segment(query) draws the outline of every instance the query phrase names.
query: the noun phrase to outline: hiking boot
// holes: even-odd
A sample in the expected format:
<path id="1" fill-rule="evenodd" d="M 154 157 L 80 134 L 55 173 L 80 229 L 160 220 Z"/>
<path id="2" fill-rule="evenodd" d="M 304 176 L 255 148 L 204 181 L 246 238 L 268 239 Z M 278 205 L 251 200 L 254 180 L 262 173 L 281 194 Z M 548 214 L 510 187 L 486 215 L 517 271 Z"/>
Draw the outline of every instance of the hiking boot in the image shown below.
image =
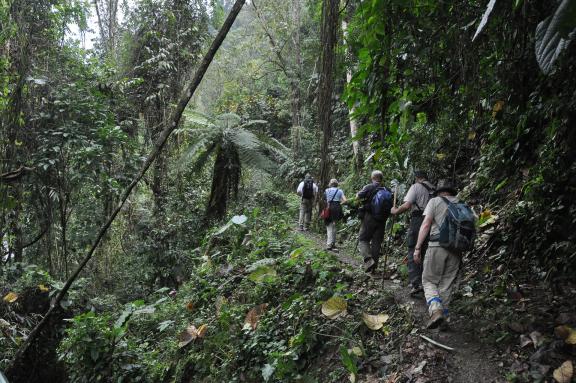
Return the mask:
<path id="1" fill-rule="evenodd" d="M 434 329 L 439 327 L 445 320 L 442 310 L 434 310 L 426 326 L 427 329 Z"/>
<path id="2" fill-rule="evenodd" d="M 375 268 L 375 263 L 373 259 L 374 258 L 369 258 L 364 261 L 364 265 L 363 267 L 365 272 L 368 273 L 372 272 Z"/>
<path id="3" fill-rule="evenodd" d="M 304 231 L 304 227 L 302 226 L 301 225 L 298 229 L 298 231 L 303 232 Z"/>
<path id="4" fill-rule="evenodd" d="M 409 294 L 410 294 L 411 297 L 416 297 L 422 293 L 423 291 L 423 290 L 422 286 L 416 285 L 417 286 L 412 286 L 412 287 Z"/>

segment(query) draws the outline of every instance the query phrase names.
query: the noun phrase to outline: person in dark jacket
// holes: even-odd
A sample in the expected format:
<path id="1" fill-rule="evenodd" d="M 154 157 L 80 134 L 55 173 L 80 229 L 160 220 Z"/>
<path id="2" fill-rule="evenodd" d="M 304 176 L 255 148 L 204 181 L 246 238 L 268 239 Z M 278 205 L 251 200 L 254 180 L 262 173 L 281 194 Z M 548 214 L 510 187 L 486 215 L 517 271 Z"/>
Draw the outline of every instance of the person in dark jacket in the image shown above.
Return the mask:
<path id="1" fill-rule="evenodd" d="M 361 209 L 361 214 L 362 222 L 359 234 L 358 247 L 361 255 L 364 261 L 364 272 L 373 272 L 377 267 L 380 256 L 380 250 L 384 235 L 386 223 L 386 219 L 382 220 L 376 218 L 372 216 L 370 206 L 372 198 L 379 188 L 383 187 L 383 173 L 378 170 L 374 170 L 371 175 L 372 182 L 364 187 L 357 194 L 357 198 L 362 201 L 363 205 Z"/>
<path id="2" fill-rule="evenodd" d="M 418 264 L 414 262 L 413 256 L 420 228 L 424 218 L 423 213 L 429 200 L 436 189 L 432 184 L 428 182 L 426 172 L 419 170 L 415 170 L 415 182 L 410 188 L 405 196 L 403 204 L 397 208 L 393 207 L 390 214 L 398 215 L 410 210 L 410 224 L 407 235 L 407 242 L 408 252 L 407 256 L 408 262 L 408 271 L 411 288 L 410 294 L 413 296 L 423 292 L 422 283 L 422 263 Z M 422 245 L 421 254 L 425 254 L 428 242 L 427 240 Z"/>

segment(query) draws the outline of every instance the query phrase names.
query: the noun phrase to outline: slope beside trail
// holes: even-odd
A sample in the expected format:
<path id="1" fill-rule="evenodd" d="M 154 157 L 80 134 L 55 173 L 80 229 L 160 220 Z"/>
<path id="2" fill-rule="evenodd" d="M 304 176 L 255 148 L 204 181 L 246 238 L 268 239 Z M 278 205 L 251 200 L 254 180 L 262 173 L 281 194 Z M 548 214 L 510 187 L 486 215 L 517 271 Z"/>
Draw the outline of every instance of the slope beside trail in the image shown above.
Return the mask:
<path id="1" fill-rule="evenodd" d="M 499 365 L 498 351 L 483 342 L 477 330 L 478 323 L 473 323 L 465 317 L 457 314 L 452 314 L 449 331 L 427 330 L 425 324 L 428 318 L 426 304 L 423 296 L 416 298 L 411 297 L 406 283 L 395 271 L 401 260 L 392 256 L 388 260 L 388 276 L 383 278 L 383 263 L 379 267 L 379 272 L 374 276 L 366 276 L 352 287 L 360 292 L 373 291 L 391 292 L 397 305 L 412 310 L 414 321 L 414 327 L 408 336 L 400 341 L 400 346 L 396 357 L 399 362 L 397 371 L 389 376 L 387 380 L 383 380 L 376 375 L 360 375 L 360 382 L 419 382 L 484 383 L 505 382 L 504 374 Z M 362 268 L 362 261 L 357 251 L 352 246 L 340 247 L 334 253 L 344 267 L 358 269 Z M 325 237 L 309 231 L 304 234 L 320 249 L 325 248 Z M 424 340 L 420 335 L 426 336 L 444 345 L 454 348 L 454 351 L 446 351 Z M 452 304 L 455 308 L 458 304 L 458 299 Z"/>

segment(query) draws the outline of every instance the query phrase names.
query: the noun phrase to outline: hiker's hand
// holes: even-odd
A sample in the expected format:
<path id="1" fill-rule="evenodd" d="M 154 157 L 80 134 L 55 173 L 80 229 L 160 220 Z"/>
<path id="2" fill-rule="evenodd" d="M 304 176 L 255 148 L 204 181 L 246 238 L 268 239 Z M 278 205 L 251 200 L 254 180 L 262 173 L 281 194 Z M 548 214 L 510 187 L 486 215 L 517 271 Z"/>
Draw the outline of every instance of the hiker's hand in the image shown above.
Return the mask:
<path id="1" fill-rule="evenodd" d="M 398 213 L 399 209 L 395 207 L 392 207 L 390 212 L 392 215 L 396 215 Z"/>
<path id="2" fill-rule="evenodd" d="M 416 264 L 420 264 L 421 262 L 421 250 L 419 249 L 415 249 L 414 252 L 413 257 L 414 261 Z"/>

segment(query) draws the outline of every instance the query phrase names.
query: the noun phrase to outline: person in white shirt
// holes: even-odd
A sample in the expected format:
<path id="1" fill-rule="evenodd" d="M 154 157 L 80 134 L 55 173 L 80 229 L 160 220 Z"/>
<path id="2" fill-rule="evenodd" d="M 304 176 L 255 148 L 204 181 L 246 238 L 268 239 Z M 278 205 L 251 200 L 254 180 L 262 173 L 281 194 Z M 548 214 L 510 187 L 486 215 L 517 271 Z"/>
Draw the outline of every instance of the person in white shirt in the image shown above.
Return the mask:
<path id="1" fill-rule="evenodd" d="M 298 195 L 301 196 L 301 200 L 299 216 L 299 230 L 301 231 L 308 230 L 311 220 L 313 206 L 314 200 L 318 192 L 318 187 L 314 181 L 310 174 L 307 173 L 304 180 L 298 185 L 297 192 Z"/>
<path id="2" fill-rule="evenodd" d="M 342 190 L 338 188 L 338 181 L 335 179 L 330 179 L 329 187 L 325 191 L 325 200 L 329 209 L 329 217 L 325 220 L 327 231 L 327 245 L 326 250 L 336 250 L 336 223 L 343 218 L 342 203 L 346 203 L 346 198 Z"/>

